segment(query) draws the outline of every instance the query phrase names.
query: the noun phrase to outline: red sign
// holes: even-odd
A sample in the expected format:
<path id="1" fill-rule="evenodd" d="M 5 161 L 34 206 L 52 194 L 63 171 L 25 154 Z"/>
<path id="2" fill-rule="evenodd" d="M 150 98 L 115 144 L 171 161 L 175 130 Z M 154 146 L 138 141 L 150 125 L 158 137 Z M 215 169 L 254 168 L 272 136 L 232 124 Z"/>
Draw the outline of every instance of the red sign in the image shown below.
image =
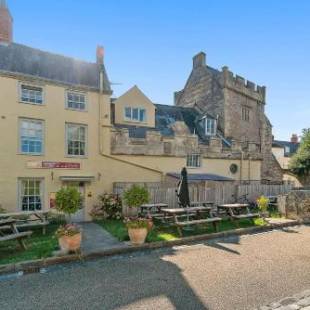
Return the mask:
<path id="1" fill-rule="evenodd" d="M 42 164 L 42 168 L 49 169 L 80 169 L 81 167 L 80 163 L 66 162 L 59 162 L 43 161 Z"/>

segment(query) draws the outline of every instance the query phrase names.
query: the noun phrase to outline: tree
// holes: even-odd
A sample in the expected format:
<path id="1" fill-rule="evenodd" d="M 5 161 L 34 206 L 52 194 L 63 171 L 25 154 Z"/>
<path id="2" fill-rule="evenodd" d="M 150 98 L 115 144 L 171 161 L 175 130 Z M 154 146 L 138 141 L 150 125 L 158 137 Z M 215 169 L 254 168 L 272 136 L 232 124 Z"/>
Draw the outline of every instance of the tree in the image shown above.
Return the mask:
<path id="1" fill-rule="evenodd" d="M 303 134 L 301 140 L 300 146 L 296 153 L 292 158 L 290 162 L 290 170 L 295 174 L 301 177 L 308 177 L 310 174 L 310 128 L 303 130 Z"/>
<path id="2" fill-rule="evenodd" d="M 68 215 L 69 219 L 69 222 L 71 222 L 71 215 L 77 212 L 81 207 L 82 197 L 80 193 L 76 188 L 72 187 L 62 187 L 56 194 L 56 210 L 64 213 Z"/>

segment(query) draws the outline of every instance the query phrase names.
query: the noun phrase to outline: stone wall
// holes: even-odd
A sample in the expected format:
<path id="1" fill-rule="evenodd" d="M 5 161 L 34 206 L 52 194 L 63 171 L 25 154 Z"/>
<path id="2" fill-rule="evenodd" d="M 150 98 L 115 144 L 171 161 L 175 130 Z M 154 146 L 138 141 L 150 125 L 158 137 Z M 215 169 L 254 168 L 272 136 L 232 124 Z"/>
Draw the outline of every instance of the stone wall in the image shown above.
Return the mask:
<path id="1" fill-rule="evenodd" d="M 282 196 L 281 195 L 278 199 L 279 208 L 279 211 L 288 218 L 293 219 L 305 219 L 310 218 L 310 190 L 294 190 L 296 191 L 291 191 L 289 194 Z"/>
<path id="2" fill-rule="evenodd" d="M 261 174 L 263 179 L 270 181 L 281 181 L 283 177 L 282 170 L 275 159 L 272 154 L 272 127 L 264 112 L 266 96 L 266 88 L 263 86 L 259 86 L 250 81 L 246 81 L 243 77 L 233 74 L 226 66 L 220 71 L 207 66 L 205 54 L 201 52 L 193 58 L 193 69 L 185 85 L 184 89 L 175 94 L 175 105 L 184 106 L 196 107 L 203 112 L 208 113 L 218 118 L 219 129 L 223 132 L 225 137 L 237 141 L 242 141 L 256 148 L 256 152 L 261 154 L 263 161 Z M 250 111 L 250 120 L 246 121 L 242 120 L 242 107 L 247 107 Z"/>

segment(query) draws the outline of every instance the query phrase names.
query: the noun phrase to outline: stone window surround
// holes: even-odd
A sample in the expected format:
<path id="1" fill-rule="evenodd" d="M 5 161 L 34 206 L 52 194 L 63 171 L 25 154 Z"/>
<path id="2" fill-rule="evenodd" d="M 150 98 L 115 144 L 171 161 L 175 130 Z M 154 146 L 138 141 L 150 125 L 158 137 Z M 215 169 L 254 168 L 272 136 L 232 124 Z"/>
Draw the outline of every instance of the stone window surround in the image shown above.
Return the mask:
<path id="1" fill-rule="evenodd" d="M 45 138 L 45 124 L 44 120 L 39 119 L 35 119 L 23 117 L 20 117 L 18 120 L 18 126 L 19 128 L 18 133 L 18 137 L 19 145 L 18 150 L 19 154 L 23 155 L 34 156 L 40 156 L 44 155 L 44 151 L 45 143 L 44 144 Z M 28 152 L 22 151 L 22 122 L 26 122 L 33 123 L 41 124 L 41 129 L 42 133 L 41 140 L 41 152 Z"/>
<path id="2" fill-rule="evenodd" d="M 42 106 L 45 105 L 45 93 L 43 85 L 31 83 L 32 82 L 19 82 L 18 87 L 19 102 L 25 104 L 29 104 L 38 106 Z M 25 100 L 25 97 L 23 97 L 23 88 L 27 89 L 31 92 L 35 92 L 34 95 L 34 100 L 33 102 L 29 100 Z M 41 95 L 39 97 L 37 93 L 38 92 L 41 91 Z M 40 99 L 41 97 L 41 101 Z"/>
<path id="3" fill-rule="evenodd" d="M 65 125 L 65 153 L 66 157 L 83 158 L 87 158 L 88 156 L 88 126 L 89 125 L 76 123 L 66 122 Z M 85 147 L 84 152 L 84 154 L 80 155 L 69 154 L 69 150 L 68 129 L 70 126 L 76 126 L 85 128 L 85 141 L 77 141 L 80 142 L 84 142 Z"/>
<path id="4" fill-rule="evenodd" d="M 22 177 L 18 178 L 18 209 L 22 211 L 33 211 L 44 210 L 44 178 L 32 177 Z M 22 193 L 23 186 L 23 182 L 27 181 L 28 185 L 29 185 L 29 181 L 35 181 L 33 182 L 39 181 L 39 195 L 36 194 L 30 195 L 29 190 L 28 188 L 28 194 L 26 194 L 26 195 Z M 29 208 L 30 203 L 29 200 L 30 197 L 38 197 L 40 198 L 40 202 L 41 203 L 37 202 L 33 204 L 40 204 L 40 208 L 39 209 L 31 210 Z M 22 199 L 23 197 L 28 198 L 27 209 L 28 210 L 23 210 L 22 205 Z M 34 191 L 35 189 L 35 185 L 33 189 Z"/>
<path id="5" fill-rule="evenodd" d="M 65 105 L 66 109 L 76 111 L 87 112 L 88 108 L 88 102 L 87 93 L 85 92 L 74 89 L 67 89 L 65 92 Z M 75 94 L 80 96 L 84 96 L 84 107 L 83 109 L 71 107 L 69 105 L 69 94 Z M 83 102 L 79 101 L 77 102 L 72 102 L 76 104 L 80 104 Z"/>
<path id="6" fill-rule="evenodd" d="M 197 153 L 191 153 L 193 154 L 188 154 L 186 160 L 186 166 L 190 168 L 200 168 L 201 166 L 201 154 Z"/>

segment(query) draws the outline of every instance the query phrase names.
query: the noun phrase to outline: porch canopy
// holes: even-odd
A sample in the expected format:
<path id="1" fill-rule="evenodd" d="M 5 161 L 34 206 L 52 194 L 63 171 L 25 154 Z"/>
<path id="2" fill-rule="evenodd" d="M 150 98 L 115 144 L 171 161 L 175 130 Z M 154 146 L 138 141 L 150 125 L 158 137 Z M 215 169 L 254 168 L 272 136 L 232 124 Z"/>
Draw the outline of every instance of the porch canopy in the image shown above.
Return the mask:
<path id="1" fill-rule="evenodd" d="M 95 176 L 61 176 L 58 178 L 62 181 L 73 182 L 75 181 L 76 182 L 91 182 L 95 180 Z"/>
<path id="2" fill-rule="evenodd" d="M 210 181 L 234 181 L 234 179 L 227 177 L 222 176 L 214 174 L 204 173 L 188 173 L 187 178 L 188 178 L 188 182 Z M 180 173 L 167 173 L 167 176 L 177 179 L 180 179 L 181 177 Z"/>

